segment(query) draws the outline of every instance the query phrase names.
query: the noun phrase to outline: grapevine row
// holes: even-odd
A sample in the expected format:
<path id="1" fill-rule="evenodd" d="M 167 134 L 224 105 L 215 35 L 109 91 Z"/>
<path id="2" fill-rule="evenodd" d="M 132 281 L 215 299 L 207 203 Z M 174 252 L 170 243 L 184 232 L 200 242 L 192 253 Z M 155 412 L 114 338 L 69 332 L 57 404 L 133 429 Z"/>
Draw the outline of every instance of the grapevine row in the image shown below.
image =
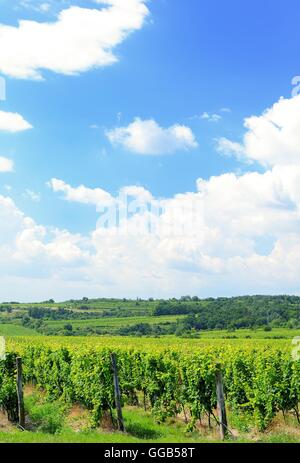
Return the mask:
<path id="1" fill-rule="evenodd" d="M 245 349 L 227 346 L 214 349 L 210 347 L 201 349 L 193 354 L 185 354 L 175 350 L 151 353 L 134 350 L 115 350 L 118 362 L 119 378 L 123 401 L 131 405 L 143 404 L 150 408 L 158 421 L 181 414 L 188 416 L 190 430 L 206 415 L 210 417 L 214 415 L 216 407 L 215 372 L 221 366 L 223 373 L 227 406 L 236 413 L 247 414 L 260 430 L 264 430 L 279 411 L 286 412 L 292 411 L 298 416 L 298 405 L 300 401 L 300 361 L 295 361 L 287 350 L 270 347 Z M 71 349 L 62 347 L 55 349 L 42 346 L 28 346 L 22 353 L 25 381 L 34 383 L 45 391 L 50 400 L 60 399 L 69 403 L 79 403 L 91 410 L 94 425 L 98 425 L 104 413 L 114 409 L 114 390 L 109 349 Z M 13 368 L 14 354 L 9 354 L 5 361 L 0 362 L 0 405 L 7 410 L 15 408 L 15 387 L 13 379 Z"/>

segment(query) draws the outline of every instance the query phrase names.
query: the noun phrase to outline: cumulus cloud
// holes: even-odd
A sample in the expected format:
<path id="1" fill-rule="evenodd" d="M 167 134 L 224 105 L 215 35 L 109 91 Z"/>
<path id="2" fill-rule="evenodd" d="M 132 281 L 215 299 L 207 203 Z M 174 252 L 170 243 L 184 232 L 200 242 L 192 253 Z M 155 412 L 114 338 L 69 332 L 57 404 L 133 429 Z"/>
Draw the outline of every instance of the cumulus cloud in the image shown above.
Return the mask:
<path id="1" fill-rule="evenodd" d="M 32 128 L 32 125 L 24 119 L 22 115 L 15 113 L 10 112 L 0 111 L 0 131 L 9 132 L 14 133 L 24 131 Z"/>
<path id="2" fill-rule="evenodd" d="M 41 22 L 25 20 L 20 20 L 18 26 L 12 26 L 0 24 L 0 72 L 16 78 L 42 79 L 42 70 L 47 70 L 63 74 L 76 74 L 97 67 L 106 66 L 115 63 L 118 59 L 114 52 L 114 48 L 125 40 L 130 33 L 141 28 L 149 12 L 143 0 L 105 0 L 98 3 L 107 5 L 100 9 L 96 8 L 92 9 L 73 6 L 63 10 L 59 14 L 55 22 Z"/>
<path id="3" fill-rule="evenodd" d="M 300 164 L 300 95 L 290 99 L 286 99 L 282 98 L 259 116 L 252 116 L 245 119 L 244 125 L 247 130 L 241 145 L 237 143 L 224 139 L 220 139 L 220 150 L 225 149 L 245 159 L 257 162 L 266 167 L 271 167 L 278 165 Z"/>
<path id="4" fill-rule="evenodd" d="M 219 122 L 222 118 L 222 116 L 218 114 L 215 113 L 211 114 L 207 112 L 204 112 L 200 117 L 201 119 L 208 120 L 210 122 Z"/>
<path id="5" fill-rule="evenodd" d="M 244 148 L 240 143 L 236 142 L 234 142 L 224 137 L 219 138 L 215 141 L 217 142 L 216 147 L 217 151 L 222 154 L 226 156 L 230 156 L 233 155 L 237 157 L 238 159 L 243 160 L 245 161 L 246 159 L 244 155 Z"/>
<path id="6" fill-rule="evenodd" d="M 133 208 L 125 220 L 103 226 L 101 222 L 86 236 L 41 226 L 22 214 L 10 199 L 0 197 L 0 221 L 4 224 L 0 232 L 0 272 L 35 278 L 30 272 L 33 265 L 37 268 L 43 267 L 42 271 L 46 278 L 61 282 L 65 279 L 70 286 L 65 291 L 65 297 L 70 296 L 79 278 L 81 291 L 109 293 L 121 296 L 146 295 L 169 296 L 189 292 L 196 294 L 226 294 L 231 291 L 245 292 L 288 290 L 297 288 L 300 268 L 300 239 L 298 234 L 300 223 L 300 167 L 286 166 L 282 168 L 275 168 L 263 174 L 253 172 L 242 175 L 226 174 L 205 180 L 199 178 L 196 191 L 158 200 L 141 187 L 126 187 L 125 192 L 145 203 L 146 207 Z M 101 205 L 109 194 L 103 190 L 84 187 L 72 187 L 61 181 L 52 182 L 57 192 L 61 192 L 68 201 L 94 205 L 96 210 L 103 212 Z M 147 207 L 152 201 L 162 207 L 159 214 Z M 110 210 L 120 206 L 118 195 L 110 203 Z M 261 247 L 261 238 L 269 241 L 266 249 Z"/>
<path id="7" fill-rule="evenodd" d="M 12 160 L 5 157 L 1 157 L 0 155 L 0 173 L 3 172 L 12 172 L 14 169 L 14 164 Z"/>
<path id="8" fill-rule="evenodd" d="M 127 186 L 122 188 L 120 191 L 121 195 L 131 196 L 137 198 L 138 198 L 144 201 L 151 201 L 154 199 L 152 195 L 148 190 L 143 187 L 134 185 L 130 185 L 132 186 Z"/>
<path id="9" fill-rule="evenodd" d="M 148 120 L 144 120 L 137 118 L 126 127 L 120 127 L 107 131 L 106 134 L 109 140 L 113 145 L 120 146 L 127 150 L 137 154 L 146 155 L 156 155 L 171 154 L 177 151 L 184 151 L 196 148 L 198 144 L 192 131 L 189 127 L 177 124 L 167 128 L 160 127 L 156 121 L 152 119 Z"/>
<path id="10" fill-rule="evenodd" d="M 50 187 L 67 201 L 92 205 L 99 217 L 94 228 L 84 236 L 67 231 L 39 225 L 32 219 L 25 216 L 9 198 L 0 195 L 0 254 L 0 289 L 3 299 L 11 299 L 16 287 L 25 293 L 28 285 L 39 280 L 39 291 L 44 288 L 44 297 L 75 297 L 83 294 L 98 295 L 109 294 L 121 297 L 152 296 L 161 297 L 179 296 L 186 293 L 203 295 L 230 295 L 238 293 L 258 293 L 299 292 L 300 256 L 300 164 L 296 155 L 291 156 L 288 150 L 286 162 L 282 162 L 283 155 L 275 158 L 277 163 L 263 173 L 251 172 L 240 175 L 229 173 L 205 179 L 199 178 L 193 191 L 174 195 L 168 198 L 156 198 L 143 186 L 131 185 L 121 188 L 116 196 L 102 189 L 83 186 L 71 186 L 62 180 L 52 179 L 49 183 Z M 268 145 L 270 133 L 268 129 L 260 134 L 260 143 Z M 17 279 L 23 278 L 23 284 L 11 286 Z M 282 146 L 289 146 L 289 140 L 282 140 Z M 128 202 L 121 203 L 127 195 Z M 120 211 L 124 214 L 117 219 Z"/>
<path id="11" fill-rule="evenodd" d="M 30 0 L 20 0 L 18 4 L 19 5 L 14 8 L 16 9 L 23 8 L 35 11 L 41 13 L 47 13 L 51 8 L 51 4 L 46 2 L 43 3 L 37 2 Z"/>
<path id="12" fill-rule="evenodd" d="M 115 207 L 126 202 L 131 199 L 135 199 L 141 202 L 147 202 L 154 200 L 153 196 L 148 190 L 141 186 L 133 185 L 122 187 L 119 192 L 118 196 L 112 196 L 111 194 L 100 188 L 89 188 L 82 185 L 77 187 L 73 187 L 62 180 L 53 178 L 46 184 L 55 192 L 59 192 L 63 194 L 62 198 L 67 201 L 90 205 L 94 206 L 98 212 L 99 212 L 108 207 Z"/>
<path id="13" fill-rule="evenodd" d="M 54 192 L 60 192 L 64 194 L 63 198 L 68 201 L 72 201 L 84 204 L 88 204 L 96 206 L 96 208 L 100 208 L 104 206 L 111 205 L 113 201 L 113 197 L 109 193 L 99 187 L 94 189 L 85 187 L 84 185 L 77 187 L 72 187 L 63 181 L 55 178 L 53 178 L 48 182 L 48 186 L 53 189 Z"/>
<path id="14" fill-rule="evenodd" d="M 48 228 L 37 224 L 32 218 L 28 217 L 19 209 L 11 198 L 0 195 L 0 254 L 1 258 L 0 271 L 0 277 L 5 273 L 11 273 L 17 275 L 21 272 L 25 276 L 31 272 L 30 265 L 37 264 L 37 275 L 40 270 L 44 271 L 49 275 L 56 266 L 61 266 L 77 263 L 85 257 L 84 241 L 79 234 L 72 234 L 65 230 L 60 230 L 50 227 Z"/>
<path id="15" fill-rule="evenodd" d="M 23 195 L 25 197 L 30 199 L 31 200 L 35 202 L 40 202 L 41 197 L 40 193 L 32 191 L 33 190 L 27 189 L 26 189 Z"/>
<path id="16" fill-rule="evenodd" d="M 277 291 L 279 282 L 283 292 L 298 285 L 297 273 L 300 269 L 299 259 L 300 239 L 298 235 L 300 223 L 300 166 L 275 167 L 264 173 L 251 172 L 240 176 L 232 173 L 205 179 L 198 179 L 196 191 L 158 200 L 141 187 L 130 186 L 122 190 L 130 196 L 135 195 L 146 207 L 133 208 L 134 214 L 128 214 L 126 220 L 108 222 L 98 221 L 98 225 L 90 234 L 88 239 L 92 250 L 85 270 L 88 280 L 103 282 L 119 294 L 159 295 L 178 295 L 186 289 L 192 293 L 219 294 L 237 291 Z M 116 196 L 110 206 L 114 211 L 120 205 Z M 115 212 L 109 215 L 113 219 L 118 216 Z M 96 205 L 97 201 L 90 198 L 89 202 Z M 75 195 L 73 201 L 79 201 Z M 151 209 L 151 204 L 158 207 Z"/>

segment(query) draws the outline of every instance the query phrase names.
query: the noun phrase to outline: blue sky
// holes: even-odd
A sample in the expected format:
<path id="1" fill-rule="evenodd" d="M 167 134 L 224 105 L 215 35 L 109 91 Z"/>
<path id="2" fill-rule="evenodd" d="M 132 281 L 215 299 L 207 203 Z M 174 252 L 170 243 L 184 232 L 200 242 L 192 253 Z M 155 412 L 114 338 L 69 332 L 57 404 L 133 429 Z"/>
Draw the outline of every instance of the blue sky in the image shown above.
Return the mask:
<path id="1" fill-rule="evenodd" d="M 256 115 L 260 117 L 282 97 L 291 102 L 292 78 L 300 74 L 299 47 L 300 6 L 296 0 L 281 1 L 197 0 L 154 0 L 146 2 L 135 0 L 121 13 L 130 17 L 136 14 L 140 24 L 129 27 L 130 32 L 109 48 L 116 61 L 107 65 L 93 63 L 86 67 L 77 63 L 76 48 L 66 49 L 64 59 L 67 67 L 75 62 L 78 67 L 74 75 L 54 60 L 58 59 L 41 27 L 41 42 L 39 47 L 30 42 L 35 25 L 59 22 L 58 15 L 77 6 L 78 17 L 86 10 L 92 11 L 120 7 L 120 1 L 103 2 L 87 1 L 51 1 L 47 2 L 0 0 L 1 16 L 0 24 L 8 38 L 2 45 L 7 51 L 0 53 L 0 73 L 7 81 L 7 101 L 0 101 L 1 111 L 20 115 L 32 128 L 12 131 L 0 129 L 0 156 L 13 162 L 15 168 L 0 171 L 0 196 L 12 199 L 16 209 L 42 227 L 63 230 L 86 237 L 93 233 L 98 216 L 94 201 L 67 199 L 65 187 L 56 188 L 48 184 L 54 178 L 75 189 L 82 185 L 91 190 L 100 188 L 114 197 L 126 186 L 139 186 L 152 193 L 153 197 L 168 199 L 197 192 L 196 182 L 200 178 L 210 182 L 211 177 L 222 178 L 225 173 L 241 177 L 250 172 L 263 176 L 277 168 L 279 164 L 254 155 L 243 140 L 246 131 L 244 119 Z M 228 270 L 203 269 L 198 259 L 205 251 L 194 248 L 171 258 L 171 268 L 176 260 L 185 268 L 186 260 L 192 259 L 196 269 L 192 276 L 193 284 L 183 282 L 178 291 L 183 294 L 191 291 L 200 295 L 251 292 L 275 292 L 269 272 L 262 288 L 253 280 L 249 287 L 245 282 L 248 278 L 237 284 L 224 278 Z M 129 292 L 124 282 L 115 280 L 112 287 L 89 282 L 78 289 L 90 295 L 114 295 L 114 291 L 128 295 L 173 295 L 178 275 L 168 277 L 166 256 L 163 288 L 151 287 L 151 277 L 143 289 L 133 276 L 129 276 Z M 254 231 L 244 238 L 255 241 L 248 251 L 248 257 L 272 252 L 283 236 L 274 236 L 271 224 L 269 229 L 263 228 L 258 238 Z M 148 146 L 143 151 L 131 132 L 135 118 L 140 118 L 142 130 L 149 130 L 143 122 L 152 120 L 167 138 L 144 141 Z M 18 261 L 11 273 L 11 283 L 17 278 L 34 281 L 31 269 L 36 262 L 27 256 L 25 264 Z M 64 49 L 68 33 L 73 41 L 78 39 L 70 15 L 67 28 L 62 30 L 57 52 Z M 48 282 L 36 297 L 48 296 L 50 282 L 57 274 L 49 260 Z M 70 276 L 69 289 L 63 290 L 63 278 L 57 297 L 71 296 L 74 287 Z M 237 144 L 243 154 L 239 156 L 236 149 L 226 150 L 220 140 L 229 140 Z M 292 277 L 279 289 L 296 292 L 297 284 Z M 175 126 L 184 127 L 189 132 L 176 138 L 173 131 L 165 132 Z M 19 23 L 22 19 L 33 21 L 22 36 Z M 245 257 L 238 245 L 237 251 L 228 251 L 230 257 Z M 221 253 L 215 249 L 210 253 L 210 259 L 222 259 Z M 207 283 L 204 272 L 217 272 Z M 20 298 L 29 298 L 28 292 L 19 289 Z M 92 36 L 90 45 L 101 47 Z M 287 227 L 286 234 L 295 233 L 294 228 Z M 88 54 L 83 45 L 77 53 Z M 75 273 L 82 264 L 71 265 Z M 9 289 L 2 297 L 13 297 Z M 153 143 L 161 145 L 153 153 Z M 12 40 L 6 26 L 11 26 Z M 174 148 L 168 153 L 167 143 Z M 31 75 L 32 68 L 38 75 Z"/>

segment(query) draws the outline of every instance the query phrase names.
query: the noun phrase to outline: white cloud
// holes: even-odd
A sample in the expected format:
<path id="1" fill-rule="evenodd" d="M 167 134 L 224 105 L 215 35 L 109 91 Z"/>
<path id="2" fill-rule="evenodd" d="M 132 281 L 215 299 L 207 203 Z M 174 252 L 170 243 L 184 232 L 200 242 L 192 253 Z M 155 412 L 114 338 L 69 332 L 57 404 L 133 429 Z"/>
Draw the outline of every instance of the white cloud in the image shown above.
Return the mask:
<path id="1" fill-rule="evenodd" d="M 151 201 L 154 199 L 151 193 L 143 187 L 139 186 L 131 185 L 133 186 L 129 186 L 123 187 L 120 191 L 121 195 L 131 196 L 139 199 L 143 201 Z"/>
<path id="2" fill-rule="evenodd" d="M 189 119 L 194 120 L 204 120 L 209 122 L 216 123 L 220 122 L 223 118 L 223 114 L 221 113 L 229 113 L 232 111 L 228 108 L 221 108 L 221 109 L 214 113 L 209 112 L 205 111 L 203 113 L 199 114 L 197 114 L 189 118 Z"/>
<path id="3" fill-rule="evenodd" d="M 16 113 L 1 111 L 0 112 L 0 132 L 3 131 L 10 132 L 14 133 L 24 131 L 32 128 L 32 125 L 23 118 L 20 114 Z"/>
<path id="4" fill-rule="evenodd" d="M 98 3 L 107 5 L 100 9 L 91 9 L 72 6 L 60 12 L 55 22 L 42 22 L 21 20 L 17 27 L 0 24 L 0 72 L 16 78 L 42 79 L 42 70 L 48 70 L 58 73 L 71 75 L 89 70 L 96 67 L 106 66 L 114 63 L 119 59 L 113 52 L 114 48 L 125 40 L 130 33 L 141 28 L 149 11 L 142 0 L 105 0 Z"/>
<path id="5" fill-rule="evenodd" d="M 123 189 L 124 193 L 146 202 L 155 201 L 162 206 L 161 214 L 156 216 L 144 208 L 132 209 L 127 221 L 119 222 L 118 226 L 97 227 L 85 236 L 41 226 L 23 214 L 9 198 L 0 197 L 0 219 L 2 226 L 0 232 L 0 281 L 8 276 L 27 278 L 32 284 L 43 275 L 47 280 L 38 283 L 45 288 L 45 296 L 50 297 L 48 282 L 52 281 L 52 297 L 74 297 L 79 289 L 90 294 L 112 294 L 116 296 L 168 296 L 186 293 L 209 295 L 248 292 L 296 291 L 299 285 L 300 259 L 300 166 L 285 166 L 262 174 L 250 173 L 240 176 L 229 174 L 197 181 L 197 191 L 182 194 L 159 201 L 142 187 L 130 186 Z M 68 201 L 94 205 L 95 209 L 102 212 L 103 198 L 109 198 L 111 206 L 119 206 L 119 196 L 113 197 L 100 188 L 72 187 L 64 182 L 56 180 L 51 182 L 56 192 L 61 192 Z M 269 242 L 267 249 L 261 249 L 260 241 L 262 237 Z M 9 296 L 6 291 L 9 286 L 2 286 L 1 293 L 5 300 Z M 154 226 L 151 234 L 148 225 L 149 219 Z M 61 286 L 65 282 L 65 293 Z"/>
<path id="6" fill-rule="evenodd" d="M 146 204 L 153 203 L 161 208 L 161 213 L 156 215 L 146 207 L 129 209 L 134 212 L 121 222 L 103 227 L 101 221 L 88 238 L 91 251 L 83 272 L 92 287 L 98 281 L 101 288 L 119 295 L 148 295 L 169 296 L 189 292 L 196 294 L 222 294 L 263 291 L 269 292 L 297 290 L 300 265 L 300 239 L 298 235 L 300 223 L 300 166 L 276 167 L 262 174 L 254 172 L 242 175 L 228 174 L 197 181 L 197 191 L 159 200 L 141 187 L 131 186 L 123 188 L 121 192 L 137 198 Z M 98 206 L 96 189 L 89 189 L 88 203 Z M 112 208 L 120 205 L 116 196 L 111 203 Z M 77 202 L 81 202 L 76 193 L 72 199 Z M 261 246 L 261 239 L 268 245 Z M 149 222 L 152 226 L 150 233 Z M 80 191 L 69 186 L 73 190 Z"/>
<path id="7" fill-rule="evenodd" d="M 11 270 L 18 274 L 25 264 L 26 269 L 24 276 L 28 270 L 28 265 L 34 262 L 41 267 L 37 272 L 37 275 L 43 266 L 45 266 L 45 272 L 50 273 L 54 265 L 66 265 L 71 262 L 76 262 L 84 256 L 84 250 L 80 250 L 78 245 L 79 241 L 84 248 L 83 241 L 80 235 L 71 234 L 65 230 L 59 230 L 38 225 L 30 218 L 25 216 L 19 209 L 11 198 L 5 197 L 0 195 L 0 253 L 1 259 L 0 270 L 0 274 L 4 272 L 6 267 L 8 274 Z M 56 264 L 54 259 L 58 259 Z"/>
<path id="8" fill-rule="evenodd" d="M 38 2 L 38 4 L 31 0 L 20 0 L 18 4 L 19 5 L 14 8 L 16 9 L 23 8 L 35 11 L 41 13 L 47 13 L 51 8 L 51 4 L 46 2 L 42 3 Z"/>
<path id="9" fill-rule="evenodd" d="M 148 120 L 143 120 L 136 118 L 133 122 L 126 127 L 120 127 L 107 131 L 106 134 L 112 144 L 121 146 L 125 149 L 137 154 L 148 155 L 156 155 L 171 154 L 177 151 L 184 151 L 196 148 L 198 144 L 192 131 L 189 127 L 177 124 L 167 128 L 160 127 L 156 121 L 152 119 Z"/>
<path id="10" fill-rule="evenodd" d="M 218 152 L 227 156 L 234 155 L 239 159 L 245 161 L 246 159 L 244 156 L 244 148 L 242 144 L 235 142 L 232 141 L 224 137 L 220 138 L 216 140 L 217 143 L 216 148 Z"/>
<path id="11" fill-rule="evenodd" d="M 44 12 L 45 13 L 49 11 L 51 7 L 51 4 L 49 3 L 41 3 L 43 4 L 39 5 L 39 10 L 40 12 Z"/>
<path id="12" fill-rule="evenodd" d="M 201 119 L 208 120 L 210 122 L 218 122 L 223 118 L 220 115 L 215 113 L 211 114 L 207 112 L 204 112 L 200 117 Z"/>
<path id="13" fill-rule="evenodd" d="M 162 297 L 179 296 L 183 294 L 216 295 L 227 295 L 247 293 L 299 293 L 300 257 L 300 164 L 296 155 L 291 156 L 289 150 L 286 162 L 282 162 L 283 152 L 276 165 L 262 173 L 252 172 L 241 175 L 229 173 L 205 179 L 199 178 L 193 192 L 178 194 L 169 198 L 157 199 L 146 189 L 141 186 L 131 185 L 121 188 L 119 194 L 113 195 L 101 188 L 73 187 L 62 180 L 52 179 L 49 183 L 54 192 L 61 193 L 64 200 L 93 205 L 101 219 L 105 207 L 114 213 L 107 216 L 109 221 L 98 220 L 94 228 L 84 236 L 55 228 L 41 226 L 21 212 L 10 198 L 0 196 L 0 299 L 27 297 L 28 286 L 37 289 L 35 294 L 43 294 L 42 299 L 50 297 L 71 298 L 86 294 L 92 296 L 110 295 L 122 297 L 151 296 Z M 125 205 L 121 201 L 124 194 L 129 196 L 128 215 L 115 222 L 109 220 L 116 217 L 115 210 Z M 270 133 L 267 125 L 266 132 L 260 131 L 260 142 L 268 142 Z M 282 146 L 289 145 L 291 131 L 284 131 L 288 139 L 282 139 Z M 287 108 L 283 120 L 289 120 Z M 149 202 L 156 208 L 148 208 Z"/>
<path id="14" fill-rule="evenodd" d="M 0 173 L 3 172 L 12 172 L 14 169 L 14 164 L 12 160 L 5 157 L 0 157 Z"/>
<path id="15" fill-rule="evenodd" d="M 76 188 L 72 187 L 63 181 L 58 179 L 53 178 L 49 181 L 48 186 L 53 189 L 54 192 L 60 192 L 64 194 L 64 199 L 68 201 L 72 201 L 84 204 L 90 204 L 95 206 L 98 208 L 109 205 L 114 201 L 112 196 L 101 188 L 96 188 L 94 189 L 88 188 L 82 185 Z"/>
<path id="16" fill-rule="evenodd" d="M 242 145 L 221 138 L 221 146 L 225 146 L 235 154 L 242 155 L 246 159 L 257 162 L 266 167 L 270 167 L 278 165 L 300 164 L 300 95 L 290 99 L 286 99 L 282 98 L 260 116 L 254 116 L 246 118 L 244 125 L 247 130 Z"/>
<path id="17" fill-rule="evenodd" d="M 130 198 L 134 198 L 140 201 L 151 201 L 154 199 L 151 193 L 143 187 L 134 185 L 126 186 L 121 188 L 117 197 L 112 196 L 111 194 L 100 188 L 88 188 L 83 185 L 74 188 L 62 180 L 53 178 L 46 184 L 55 192 L 59 192 L 63 193 L 63 198 L 67 201 L 96 206 L 95 207 L 97 211 L 104 211 L 102 209 L 110 206 L 114 207 L 123 202 L 125 202 Z"/>
<path id="18" fill-rule="evenodd" d="M 30 199 L 35 202 L 40 202 L 41 197 L 40 193 L 35 192 L 29 189 L 26 189 L 24 193 L 24 196 Z"/>

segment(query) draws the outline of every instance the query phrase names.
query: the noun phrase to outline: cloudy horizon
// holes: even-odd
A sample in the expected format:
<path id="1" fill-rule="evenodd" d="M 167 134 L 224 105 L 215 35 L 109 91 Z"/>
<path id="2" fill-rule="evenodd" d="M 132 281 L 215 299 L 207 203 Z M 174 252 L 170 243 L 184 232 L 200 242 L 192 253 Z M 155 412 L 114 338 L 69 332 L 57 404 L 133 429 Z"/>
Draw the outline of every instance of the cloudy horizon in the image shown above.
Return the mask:
<path id="1" fill-rule="evenodd" d="M 217 2 L 191 0 L 188 8 L 179 0 L 48 1 L 43 3 L 33 0 L 13 1 L 3 0 L 0 24 L 0 74 L 7 98 L 0 98 L 0 301 L 60 300 L 85 297 L 178 297 L 187 294 L 205 297 L 262 294 L 299 294 L 300 256 L 300 95 L 298 91 L 300 64 L 296 58 L 298 30 L 297 14 L 293 15 L 295 0 L 288 0 L 286 7 L 275 5 L 268 19 L 270 36 L 265 36 L 265 25 L 256 19 L 258 8 L 266 9 L 256 0 L 250 4 L 248 17 L 242 16 L 234 0 L 216 10 Z"/>

